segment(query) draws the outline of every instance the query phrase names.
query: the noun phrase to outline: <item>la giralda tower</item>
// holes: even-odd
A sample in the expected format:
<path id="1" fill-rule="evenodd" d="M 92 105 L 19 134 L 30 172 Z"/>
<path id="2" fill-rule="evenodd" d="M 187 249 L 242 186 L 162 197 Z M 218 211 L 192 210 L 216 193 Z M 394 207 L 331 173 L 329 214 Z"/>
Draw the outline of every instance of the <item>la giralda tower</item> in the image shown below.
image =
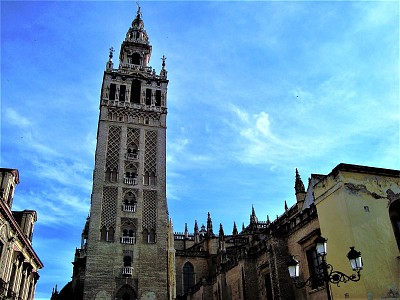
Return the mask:
<path id="1" fill-rule="evenodd" d="M 114 66 L 112 47 L 104 73 L 100 101 L 100 108 L 90 213 L 87 225 L 87 236 L 83 235 L 86 251 L 86 267 L 83 292 L 84 300 L 103 300 L 168 299 L 167 273 L 168 263 L 168 215 L 166 197 L 166 126 L 167 104 L 167 72 L 165 68 L 165 57 L 160 61 L 162 65 L 159 74 L 148 65 L 152 50 L 139 7 L 120 49 L 118 67 Z"/>

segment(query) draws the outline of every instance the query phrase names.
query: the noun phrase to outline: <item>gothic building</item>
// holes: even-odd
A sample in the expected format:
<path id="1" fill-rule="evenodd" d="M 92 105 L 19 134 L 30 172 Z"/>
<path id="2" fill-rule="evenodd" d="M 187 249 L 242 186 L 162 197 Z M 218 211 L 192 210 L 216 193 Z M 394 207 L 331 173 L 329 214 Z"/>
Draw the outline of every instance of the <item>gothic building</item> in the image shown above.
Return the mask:
<path id="1" fill-rule="evenodd" d="M 34 224 L 37 220 L 37 216 L 36 211 L 31 210 L 15 211 L 12 210 L 13 199 L 15 190 L 19 182 L 19 174 L 18 170 L 1 168 L 0 171 L 0 299 L 10 299 L 33 300 L 35 292 L 36 284 L 39 278 L 38 271 L 43 268 L 43 264 L 35 252 L 32 246 L 32 240 Z"/>
<path id="2" fill-rule="evenodd" d="M 81 248 L 76 250 L 73 274 L 73 280 L 59 293 L 54 291 L 53 298 L 75 299 L 167 299 L 167 270 L 168 266 L 167 243 L 169 223 L 166 199 L 166 126 L 167 104 L 167 72 L 165 68 L 165 57 L 162 58 L 162 67 L 158 75 L 149 65 L 152 49 L 139 8 L 121 46 L 119 56 L 119 65 L 114 67 L 112 47 L 104 73 L 100 99 L 100 108 L 90 213 L 83 231 Z"/>
<path id="3" fill-rule="evenodd" d="M 189 233 L 186 225 L 185 232 L 175 234 L 176 299 L 185 300 L 246 300 L 297 299 L 302 300 L 349 299 L 400 299 L 399 288 L 400 250 L 400 171 L 346 164 L 339 164 L 327 175 L 311 174 L 307 191 L 296 169 L 295 190 L 296 204 L 289 208 L 285 201 L 284 212 L 274 220 L 259 221 L 253 207 L 247 227 L 243 225 L 240 233 L 234 222 L 232 233 L 226 235 L 220 223 L 218 232 L 214 232 L 210 213 L 207 217 L 206 226 L 202 225 L 200 231 L 196 220 L 193 233 Z M 360 250 L 366 267 L 360 270 L 352 269 L 346 256 L 351 246 Z M 316 240 L 322 236 L 328 240 L 328 250 L 325 258 L 328 266 L 325 280 L 322 276 L 322 257 L 317 253 Z M 300 278 L 294 281 L 290 278 L 287 265 L 290 257 L 295 257 L 300 263 Z"/>
<path id="4" fill-rule="evenodd" d="M 398 252 L 400 225 L 400 171 L 340 164 L 327 175 L 312 174 L 306 189 L 297 170 L 295 174 L 295 204 L 289 208 L 285 202 L 283 214 L 271 220 L 260 221 L 253 206 L 248 223 L 239 230 L 235 223 L 231 234 L 226 234 L 222 225 L 214 226 L 209 212 L 204 226 L 194 222 L 193 233 L 189 232 L 186 224 L 184 233 L 173 233 L 166 202 L 166 153 L 167 75 L 164 56 L 159 74 L 148 65 L 152 51 L 139 8 L 120 48 L 118 67 L 114 67 L 112 47 L 104 73 L 100 99 L 100 108 L 90 213 L 83 230 L 81 246 L 75 253 L 72 280 L 60 291 L 54 289 L 51 300 L 163 300 L 168 299 L 203 300 L 326 299 L 327 295 L 345 295 L 360 299 L 371 293 L 381 297 L 390 293 L 387 287 L 379 288 L 368 279 L 356 288 L 337 289 L 334 285 L 313 281 L 305 289 L 296 289 L 287 269 L 287 262 L 291 254 L 299 258 L 302 278 L 318 275 L 321 260 L 316 251 L 315 238 L 325 235 L 337 251 L 328 256 L 329 261 L 342 261 L 341 253 L 347 248 L 355 246 L 378 264 L 389 266 L 387 272 L 382 272 L 370 261 L 367 273 L 372 278 L 378 278 L 396 294 L 399 285 L 395 278 Z M 377 229 L 369 230 L 371 224 L 389 233 L 379 239 L 391 257 L 382 259 L 374 257 L 367 242 L 369 238 L 359 228 L 377 234 Z M 336 234 L 335 228 L 340 228 L 340 234 Z M 336 213 L 332 218 L 330 212 Z"/>

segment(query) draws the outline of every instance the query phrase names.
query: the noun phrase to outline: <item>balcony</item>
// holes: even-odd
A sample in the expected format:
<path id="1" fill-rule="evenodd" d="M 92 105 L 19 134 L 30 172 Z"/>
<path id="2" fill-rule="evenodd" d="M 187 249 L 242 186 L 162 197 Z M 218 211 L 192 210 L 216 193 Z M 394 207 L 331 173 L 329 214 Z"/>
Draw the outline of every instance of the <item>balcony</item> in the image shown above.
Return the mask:
<path id="1" fill-rule="evenodd" d="M 124 177 L 124 183 L 130 185 L 136 185 L 137 183 L 137 177 L 132 178 L 126 177 Z"/>
<path id="2" fill-rule="evenodd" d="M 136 210 L 136 205 L 129 205 L 126 204 L 122 205 L 122 210 L 126 212 L 135 212 Z"/>
<path id="3" fill-rule="evenodd" d="M 133 271 L 133 267 L 123 267 L 122 270 L 122 275 L 127 276 L 132 276 Z"/>
<path id="4" fill-rule="evenodd" d="M 125 236 L 121 237 L 121 240 L 120 240 L 122 244 L 135 244 L 135 237 L 132 237 Z"/>

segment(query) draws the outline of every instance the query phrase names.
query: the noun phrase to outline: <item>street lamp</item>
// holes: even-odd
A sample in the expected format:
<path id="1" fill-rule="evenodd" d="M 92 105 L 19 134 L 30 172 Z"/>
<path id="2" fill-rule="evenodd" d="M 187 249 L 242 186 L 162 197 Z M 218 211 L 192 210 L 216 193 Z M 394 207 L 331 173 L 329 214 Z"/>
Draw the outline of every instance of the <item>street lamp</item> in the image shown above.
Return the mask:
<path id="1" fill-rule="evenodd" d="M 331 299 L 329 288 L 329 283 L 335 284 L 339 287 L 340 283 L 345 283 L 349 281 L 353 281 L 355 282 L 360 280 L 360 271 L 363 267 L 361 255 L 361 252 L 355 250 L 353 246 L 349 248 L 351 249 L 347 255 L 352 268 L 356 273 L 349 276 L 339 271 L 334 271 L 332 265 L 326 262 L 327 246 L 327 240 L 321 236 L 318 236 L 315 241 L 317 254 L 322 260 L 315 273 L 310 276 L 307 280 L 303 281 L 299 280 L 299 271 L 300 267 L 299 262 L 294 256 L 291 256 L 289 262 L 287 263 L 289 274 L 293 281 L 296 288 L 302 288 L 306 286 L 312 286 L 321 283 L 325 283 L 327 291 L 328 300 Z"/>

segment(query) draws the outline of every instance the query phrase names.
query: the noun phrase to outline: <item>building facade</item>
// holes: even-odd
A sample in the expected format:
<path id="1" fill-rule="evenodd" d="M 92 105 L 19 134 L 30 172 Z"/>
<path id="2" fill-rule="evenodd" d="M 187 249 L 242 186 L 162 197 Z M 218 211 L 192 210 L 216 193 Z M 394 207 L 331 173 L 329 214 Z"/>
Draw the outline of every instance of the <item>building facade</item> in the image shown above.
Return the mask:
<path id="1" fill-rule="evenodd" d="M 234 223 L 232 235 L 225 235 L 221 224 L 218 234 L 214 234 L 210 214 L 207 219 L 207 226 L 202 226 L 200 230 L 195 222 L 193 235 L 187 231 L 175 234 L 176 264 L 176 283 L 177 299 L 194 300 L 206 299 L 215 300 L 235 300 L 308 299 L 312 300 L 335 299 L 399 299 L 400 273 L 400 171 L 346 164 L 339 164 L 327 175 L 312 174 L 306 190 L 296 169 L 295 192 L 296 204 L 289 208 L 285 205 L 285 212 L 273 221 L 259 221 L 253 207 L 248 225 L 239 232 Z M 331 276 L 329 283 L 319 280 L 321 273 L 322 257 L 317 254 L 316 239 L 321 236 L 327 239 L 326 263 L 331 266 L 327 273 Z M 352 246 L 361 252 L 364 265 L 359 277 L 352 269 L 346 256 Z M 300 276 L 295 282 L 289 276 L 287 264 L 292 255 L 298 260 L 300 267 Z M 343 273 L 352 279 L 344 277 L 333 277 L 331 271 Z M 309 278 L 308 284 L 300 287 Z"/>
<path id="2" fill-rule="evenodd" d="M 16 188 L 19 183 L 19 174 L 18 170 L 1 168 L 0 171 L 0 299 L 34 300 L 36 284 L 39 278 L 38 271 L 43 268 L 43 264 L 35 252 L 32 246 L 32 240 L 34 224 L 37 220 L 37 215 L 35 210 L 12 211 L 12 207 L 14 194 Z"/>

